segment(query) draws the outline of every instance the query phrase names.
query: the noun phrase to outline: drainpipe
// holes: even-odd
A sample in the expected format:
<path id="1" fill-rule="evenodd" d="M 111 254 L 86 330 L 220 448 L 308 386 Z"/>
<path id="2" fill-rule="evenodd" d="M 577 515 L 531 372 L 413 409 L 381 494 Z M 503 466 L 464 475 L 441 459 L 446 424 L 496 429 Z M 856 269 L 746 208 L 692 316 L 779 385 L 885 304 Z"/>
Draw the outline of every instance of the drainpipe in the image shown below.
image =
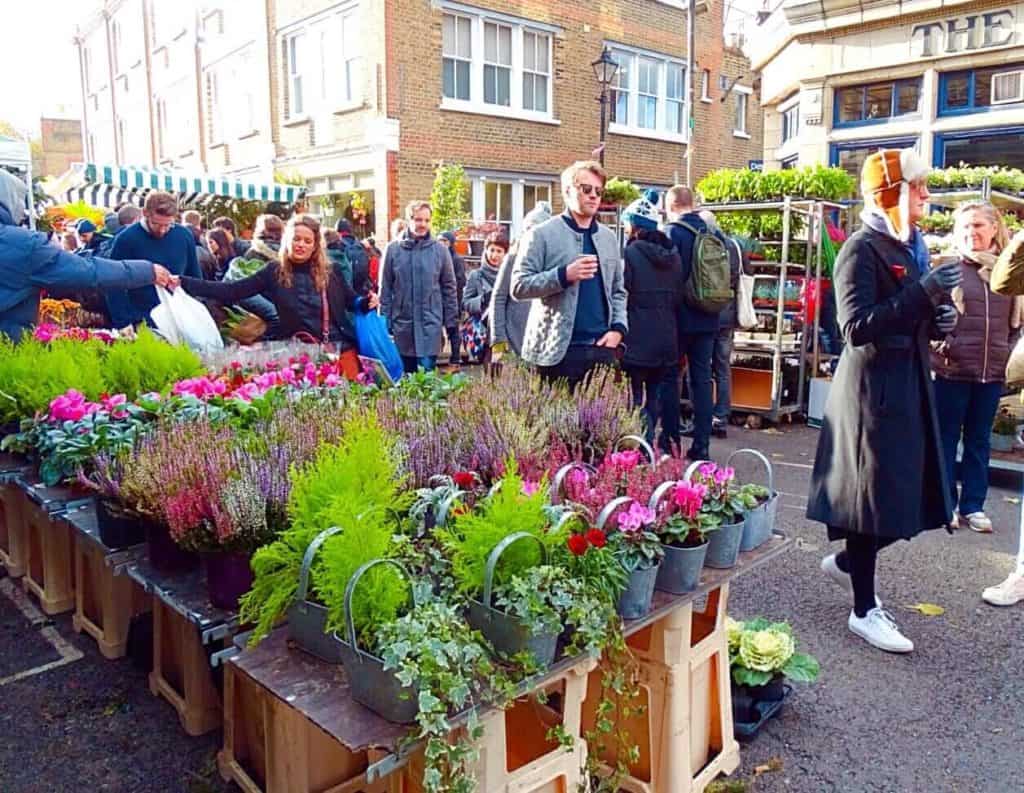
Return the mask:
<path id="1" fill-rule="evenodd" d="M 87 79 L 83 37 L 76 32 L 73 42 L 77 46 L 80 74 L 80 84 L 82 107 L 82 119 L 81 130 L 83 159 L 88 161 L 91 156 L 88 143 L 89 123 L 89 118 L 87 96 Z"/>
<path id="2" fill-rule="evenodd" d="M 695 113 L 693 100 L 695 83 L 694 75 L 695 65 L 695 32 L 696 0 L 688 0 L 687 25 L 687 69 L 688 123 L 689 127 L 686 160 L 686 184 L 692 191 L 693 187 L 693 169 L 695 142 Z"/>
<path id="3" fill-rule="evenodd" d="M 110 90 L 113 133 L 115 148 L 115 162 L 121 165 L 123 156 L 123 143 L 121 139 L 118 121 L 114 64 L 114 50 L 111 32 L 111 13 L 105 9 L 102 13 L 103 17 L 108 59 L 108 75 Z"/>
<path id="4" fill-rule="evenodd" d="M 153 91 L 152 68 L 152 44 L 151 27 L 150 0 L 139 0 L 142 7 L 143 20 L 144 58 L 145 66 L 147 119 L 149 128 L 150 156 L 150 168 L 156 168 L 158 161 L 158 146 L 157 142 L 158 132 L 155 120 L 156 111 Z"/>
<path id="5" fill-rule="evenodd" d="M 200 34 L 200 17 L 198 8 L 195 13 L 193 24 L 196 89 L 199 148 L 198 148 L 202 172 L 206 172 L 207 168 L 206 129 L 206 120 L 204 96 L 204 83 L 202 71 L 202 48 L 203 40 Z"/>

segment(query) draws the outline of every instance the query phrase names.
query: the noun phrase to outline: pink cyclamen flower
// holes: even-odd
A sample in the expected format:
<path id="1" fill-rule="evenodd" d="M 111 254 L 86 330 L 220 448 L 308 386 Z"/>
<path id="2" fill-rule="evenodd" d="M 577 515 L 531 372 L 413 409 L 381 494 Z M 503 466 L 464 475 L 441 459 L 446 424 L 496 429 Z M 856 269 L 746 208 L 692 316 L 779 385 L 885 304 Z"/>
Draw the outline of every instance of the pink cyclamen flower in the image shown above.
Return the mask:
<path id="1" fill-rule="evenodd" d="M 627 512 L 621 513 L 618 517 L 618 524 L 621 531 L 628 533 L 633 533 L 641 531 L 645 526 L 649 526 L 655 520 L 655 515 L 653 511 L 638 502 L 634 501 Z"/>
<path id="2" fill-rule="evenodd" d="M 714 482 L 720 487 L 727 484 L 733 480 L 735 476 L 734 468 L 726 467 L 724 468 L 718 468 L 714 474 Z"/>
<path id="3" fill-rule="evenodd" d="M 533 481 L 524 481 L 522 485 L 522 491 L 525 496 L 530 497 L 536 494 L 539 488 L 539 482 Z"/>
<path id="4" fill-rule="evenodd" d="M 254 383 L 248 383 L 241 386 L 233 392 L 232 397 L 240 400 L 244 402 L 249 402 L 256 398 L 260 397 L 263 393 L 259 386 Z"/>
<path id="5" fill-rule="evenodd" d="M 703 477 L 708 478 L 713 478 L 719 466 L 712 462 L 705 462 L 698 469 L 699 474 Z"/>
<path id="6" fill-rule="evenodd" d="M 60 330 L 58 326 L 52 323 L 43 323 L 36 327 L 33 335 L 36 340 L 47 343 L 59 336 Z"/>
<path id="7" fill-rule="evenodd" d="M 96 408 L 86 401 L 85 396 L 75 389 L 69 389 L 66 393 L 53 399 L 49 406 L 49 417 L 51 421 L 79 421 L 89 413 L 95 412 Z"/>
<path id="8" fill-rule="evenodd" d="M 703 500 L 707 490 L 705 485 L 687 482 L 678 482 L 673 491 L 673 499 L 680 513 L 687 519 L 694 519 L 699 512 L 703 505 Z"/>
<path id="9" fill-rule="evenodd" d="M 610 462 L 615 466 L 630 470 L 634 468 L 640 463 L 641 455 L 639 451 L 635 450 L 628 450 L 626 451 L 613 453 L 610 457 Z"/>
<path id="10" fill-rule="evenodd" d="M 589 475 L 587 471 L 580 467 L 575 467 L 569 471 L 566 477 L 566 481 L 568 485 L 574 488 L 585 488 L 589 482 Z"/>
<path id="11" fill-rule="evenodd" d="M 340 386 L 342 382 L 341 378 L 337 374 L 332 373 L 325 375 L 323 382 L 324 386 L 332 388 Z"/>
<path id="12" fill-rule="evenodd" d="M 102 401 L 102 408 L 111 414 L 113 418 L 121 419 L 127 417 L 128 413 L 127 408 L 127 399 L 125 394 L 116 394 L 116 395 L 105 397 Z"/>

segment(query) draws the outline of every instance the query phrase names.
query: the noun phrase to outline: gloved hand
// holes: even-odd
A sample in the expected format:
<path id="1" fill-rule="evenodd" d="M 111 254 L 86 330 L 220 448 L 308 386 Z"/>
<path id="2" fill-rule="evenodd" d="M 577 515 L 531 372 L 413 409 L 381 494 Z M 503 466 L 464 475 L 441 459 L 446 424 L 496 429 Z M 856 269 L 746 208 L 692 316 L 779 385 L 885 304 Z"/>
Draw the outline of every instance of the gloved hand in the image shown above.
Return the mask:
<path id="1" fill-rule="evenodd" d="M 934 312 L 933 319 L 937 330 L 944 335 L 947 335 L 953 331 L 956 326 L 958 318 L 958 313 L 955 307 L 944 304 L 936 307 Z"/>
<path id="2" fill-rule="evenodd" d="M 937 291 L 950 292 L 962 283 L 963 276 L 959 261 L 953 261 L 938 266 L 928 271 L 921 279 L 921 284 L 930 295 Z"/>

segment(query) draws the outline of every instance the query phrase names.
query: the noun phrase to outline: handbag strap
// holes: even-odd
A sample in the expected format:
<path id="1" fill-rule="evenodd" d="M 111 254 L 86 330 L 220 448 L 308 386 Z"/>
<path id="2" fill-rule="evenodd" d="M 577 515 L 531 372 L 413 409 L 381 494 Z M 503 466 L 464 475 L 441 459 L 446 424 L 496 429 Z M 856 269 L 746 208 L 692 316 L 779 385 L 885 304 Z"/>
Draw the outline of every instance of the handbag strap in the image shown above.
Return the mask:
<path id="1" fill-rule="evenodd" d="M 322 341 L 325 345 L 329 343 L 330 317 L 330 312 L 326 288 L 320 291 L 321 303 L 321 325 Z"/>

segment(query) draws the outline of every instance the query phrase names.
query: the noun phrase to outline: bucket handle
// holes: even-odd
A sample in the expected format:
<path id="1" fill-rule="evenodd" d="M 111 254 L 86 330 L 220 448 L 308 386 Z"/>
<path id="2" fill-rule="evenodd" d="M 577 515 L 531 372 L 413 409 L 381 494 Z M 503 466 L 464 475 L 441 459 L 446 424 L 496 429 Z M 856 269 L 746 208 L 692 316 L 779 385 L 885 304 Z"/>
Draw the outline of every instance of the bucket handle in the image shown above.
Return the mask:
<path id="1" fill-rule="evenodd" d="M 608 520 L 617 509 L 635 501 L 633 498 L 626 496 L 620 496 L 611 500 L 604 506 L 599 514 L 595 523 L 595 527 L 603 531 Z"/>
<path id="2" fill-rule="evenodd" d="M 754 456 L 762 462 L 767 472 L 767 487 L 770 494 L 774 493 L 774 470 L 770 461 L 759 450 L 748 448 L 737 450 L 731 453 L 726 461 L 727 467 L 735 456 L 743 454 L 748 454 Z"/>
<path id="3" fill-rule="evenodd" d="M 493 578 L 498 561 L 506 549 L 516 542 L 525 538 L 533 540 L 537 543 L 541 550 L 542 564 L 546 564 L 548 559 L 547 548 L 538 536 L 525 532 L 516 532 L 505 537 L 490 553 L 486 563 L 483 598 L 484 605 L 490 608 L 493 591 Z"/>
<path id="4" fill-rule="evenodd" d="M 352 613 L 351 603 L 355 588 L 362 576 L 370 569 L 381 564 L 388 564 L 396 568 L 410 586 L 410 594 L 412 589 L 408 572 L 400 563 L 392 559 L 378 558 L 367 562 L 360 566 L 353 574 L 347 583 L 344 595 L 345 625 L 349 643 L 354 650 L 358 650 L 357 640 Z"/>
<path id="5" fill-rule="evenodd" d="M 678 482 L 674 480 L 669 480 L 660 484 L 653 492 L 648 504 L 648 508 L 657 515 L 658 508 L 661 502 L 668 493 L 675 488 Z"/>
<path id="6" fill-rule="evenodd" d="M 569 473 L 576 469 L 582 470 L 592 476 L 597 474 L 596 468 L 590 464 L 580 461 L 575 461 L 566 464 L 559 468 L 554 477 L 550 489 L 550 499 L 553 504 L 558 502 L 561 498 L 563 485 L 565 480 Z"/>
<path id="7" fill-rule="evenodd" d="M 615 452 L 619 451 L 625 442 L 631 442 L 637 447 L 641 448 L 645 453 L 650 461 L 650 465 L 655 465 L 658 458 L 652 446 L 642 437 L 630 434 L 622 437 L 617 441 L 614 447 Z"/>
<path id="8" fill-rule="evenodd" d="M 335 526 L 320 532 L 309 545 L 304 554 L 300 570 L 298 589 L 296 593 L 296 601 L 300 606 L 306 600 L 308 592 L 309 576 L 310 569 L 316 554 L 325 541 L 330 537 L 342 531 L 343 527 Z"/>
<path id="9" fill-rule="evenodd" d="M 568 510 L 562 514 L 552 529 L 552 533 L 557 533 L 568 523 L 573 520 L 584 518 L 584 516 L 581 512 L 573 510 Z"/>
<path id="10" fill-rule="evenodd" d="M 700 466 L 709 463 L 715 464 L 710 460 L 696 460 L 690 464 L 683 475 L 682 481 L 686 482 L 690 482 L 694 472 L 698 470 Z"/>

